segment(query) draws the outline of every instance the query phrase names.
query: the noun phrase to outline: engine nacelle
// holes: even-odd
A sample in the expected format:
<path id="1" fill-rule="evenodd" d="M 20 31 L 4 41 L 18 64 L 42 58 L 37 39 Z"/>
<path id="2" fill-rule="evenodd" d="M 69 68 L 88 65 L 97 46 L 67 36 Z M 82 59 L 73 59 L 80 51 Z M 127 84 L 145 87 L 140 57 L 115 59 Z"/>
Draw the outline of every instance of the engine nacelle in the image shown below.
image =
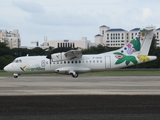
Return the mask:
<path id="1" fill-rule="evenodd" d="M 51 59 L 54 61 L 58 61 L 69 60 L 76 58 L 80 58 L 82 55 L 81 50 L 70 50 L 66 52 L 56 53 L 55 53 L 51 55 Z"/>
<path id="2" fill-rule="evenodd" d="M 72 59 L 72 56 L 67 56 L 66 57 L 65 52 L 61 52 L 63 53 L 55 53 L 51 55 L 51 59 L 54 61 L 59 61 L 68 60 Z"/>

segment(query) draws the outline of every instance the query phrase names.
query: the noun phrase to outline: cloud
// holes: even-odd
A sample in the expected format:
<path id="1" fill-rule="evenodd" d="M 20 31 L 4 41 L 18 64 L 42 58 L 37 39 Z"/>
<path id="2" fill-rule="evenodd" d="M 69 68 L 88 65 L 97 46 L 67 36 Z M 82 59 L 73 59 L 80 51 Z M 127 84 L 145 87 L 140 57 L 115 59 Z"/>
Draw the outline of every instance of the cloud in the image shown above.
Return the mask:
<path id="1" fill-rule="evenodd" d="M 63 11 L 62 13 L 57 13 L 53 12 L 49 13 L 38 14 L 40 13 L 32 14 L 30 20 L 30 21 L 34 23 L 35 24 L 41 25 L 54 26 L 90 26 L 96 23 L 96 21 L 93 16 L 89 16 L 86 14 L 74 14 L 67 12 Z"/>
<path id="2" fill-rule="evenodd" d="M 144 8 L 142 12 L 142 18 L 145 19 L 146 19 L 152 16 L 152 14 L 151 9 L 147 8 Z"/>
<path id="3" fill-rule="evenodd" d="M 159 21 L 159 17 L 160 17 L 159 13 L 160 9 L 158 5 L 159 5 L 160 1 L 158 0 L 154 0 L 154 2 L 150 2 L 145 0 L 127 0 L 129 1 L 123 0 L 45 0 L 7 0 L 3 1 L 1 0 L 0 9 L 0 15 L 2 16 L 0 20 L 0 25 L 6 29 L 19 29 L 22 39 L 23 44 L 32 40 L 42 40 L 44 35 L 48 36 L 48 38 L 53 39 L 62 39 L 69 38 L 67 39 L 73 38 L 78 39 L 84 36 L 92 40 L 94 39 L 94 35 L 99 33 L 99 26 L 106 25 L 112 28 L 121 28 L 129 30 L 135 27 L 139 27 L 150 24 L 160 26 Z"/>
<path id="4" fill-rule="evenodd" d="M 13 1 L 13 4 L 22 10 L 26 12 L 33 13 L 40 13 L 44 12 L 44 8 L 39 4 L 35 2 L 32 2 L 28 1 L 30 2 L 24 1 Z"/>
<path id="5" fill-rule="evenodd" d="M 12 26 L 8 21 L 3 19 L 2 17 L 0 20 L 0 23 L 1 29 L 6 29 L 11 27 Z"/>
<path id="6" fill-rule="evenodd" d="M 79 4 L 76 5 L 70 4 L 69 3 L 76 2 L 71 0 L 68 4 L 68 2 L 64 1 L 62 3 L 62 0 L 53 2 L 54 1 L 50 1 L 46 3 L 45 3 L 41 1 L 37 3 L 36 2 L 28 1 L 23 1 L 17 0 L 19 1 L 13 1 L 13 5 L 17 7 L 28 14 L 26 21 L 30 22 L 30 23 L 42 26 L 86 26 L 84 25 L 89 26 L 94 25 L 97 21 L 94 15 L 89 13 L 91 11 L 89 11 L 82 7 L 82 3 L 84 2 L 77 2 L 81 4 L 77 5 Z M 47 4 L 45 7 L 42 3 Z M 64 4 L 65 3 L 67 4 Z"/>

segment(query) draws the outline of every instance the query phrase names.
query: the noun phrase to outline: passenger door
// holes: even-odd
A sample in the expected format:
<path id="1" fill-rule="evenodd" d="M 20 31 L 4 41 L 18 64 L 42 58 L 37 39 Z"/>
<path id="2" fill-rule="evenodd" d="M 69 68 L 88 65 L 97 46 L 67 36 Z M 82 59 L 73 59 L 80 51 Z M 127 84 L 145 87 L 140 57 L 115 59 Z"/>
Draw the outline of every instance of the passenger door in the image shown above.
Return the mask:
<path id="1" fill-rule="evenodd" d="M 111 60 L 110 56 L 106 56 L 105 58 L 105 62 L 106 68 L 107 69 L 111 68 Z"/>

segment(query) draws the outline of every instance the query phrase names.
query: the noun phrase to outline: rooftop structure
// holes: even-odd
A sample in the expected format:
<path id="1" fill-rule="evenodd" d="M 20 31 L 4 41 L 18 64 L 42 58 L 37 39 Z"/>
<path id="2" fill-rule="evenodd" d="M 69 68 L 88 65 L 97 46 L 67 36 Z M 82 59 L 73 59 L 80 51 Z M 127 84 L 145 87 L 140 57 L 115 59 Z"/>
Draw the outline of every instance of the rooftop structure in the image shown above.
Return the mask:
<path id="1" fill-rule="evenodd" d="M 62 47 L 68 47 L 75 48 L 80 47 L 78 48 L 86 49 L 92 46 L 93 46 L 97 45 L 95 43 L 91 43 L 91 41 L 86 39 L 88 38 L 86 37 L 82 37 L 82 39 L 80 40 L 70 40 L 66 39 L 62 40 L 46 40 L 48 41 L 45 40 L 43 44 L 40 46 L 50 46 L 55 48 Z"/>

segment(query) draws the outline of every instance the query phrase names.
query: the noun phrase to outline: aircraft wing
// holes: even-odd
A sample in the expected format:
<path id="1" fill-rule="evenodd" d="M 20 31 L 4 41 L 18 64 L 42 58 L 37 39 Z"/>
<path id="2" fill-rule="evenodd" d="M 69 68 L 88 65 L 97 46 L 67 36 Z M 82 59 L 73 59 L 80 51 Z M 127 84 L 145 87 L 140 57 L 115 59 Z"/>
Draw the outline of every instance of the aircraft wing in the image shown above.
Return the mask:
<path id="1" fill-rule="evenodd" d="M 82 57 L 82 53 L 81 50 L 70 50 L 65 53 L 64 54 L 66 58 L 74 59 L 75 58 L 81 58 Z"/>

